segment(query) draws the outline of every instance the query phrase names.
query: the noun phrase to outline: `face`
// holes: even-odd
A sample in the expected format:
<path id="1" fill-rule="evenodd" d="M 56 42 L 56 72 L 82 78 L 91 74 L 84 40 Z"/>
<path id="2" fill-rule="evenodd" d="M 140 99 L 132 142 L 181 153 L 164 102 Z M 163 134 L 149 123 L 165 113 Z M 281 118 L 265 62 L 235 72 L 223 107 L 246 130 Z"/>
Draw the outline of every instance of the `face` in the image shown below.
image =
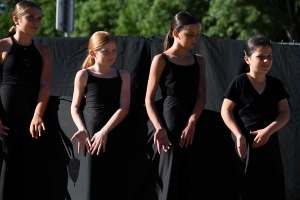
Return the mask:
<path id="1" fill-rule="evenodd" d="M 29 8 L 24 14 L 24 15 L 19 18 L 18 19 L 15 15 L 13 18 L 15 25 L 16 23 L 17 31 L 23 32 L 32 36 L 36 34 L 40 28 L 41 24 L 42 15 L 42 11 L 40 9 L 36 8 Z"/>
<path id="2" fill-rule="evenodd" d="M 272 54 L 272 48 L 269 46 L 258 46 L 250 57 L 246 56 L 245 55 L 245 60 L 247 64 L 248 64 L 250 68 L 250 72 L 266 74 L 270 69 L 272 65 L 273 61 Z"/>
<path id="3" fill-rule="evenodd" d="M 95 51 L 93 51 L 93 55 L 92 55 L 95 59 L 98 64 L 105 65 L 112 65 L 114 62 L 116 58 L 116 43 L 114 42 L 110 42 L 102 46 L 99 50 Z"/>
<path id="4" fill-rule="evenodd" d="M 191 24 L 186 26 L 179 32 L 176 30 L 174 30 L 173 35 L 174 35 L 174 39 L 177 40 L 180 45 L 188 49 L 193 49 L 197 41 L 199 33 L 200 25 L 198 24 Z"/>

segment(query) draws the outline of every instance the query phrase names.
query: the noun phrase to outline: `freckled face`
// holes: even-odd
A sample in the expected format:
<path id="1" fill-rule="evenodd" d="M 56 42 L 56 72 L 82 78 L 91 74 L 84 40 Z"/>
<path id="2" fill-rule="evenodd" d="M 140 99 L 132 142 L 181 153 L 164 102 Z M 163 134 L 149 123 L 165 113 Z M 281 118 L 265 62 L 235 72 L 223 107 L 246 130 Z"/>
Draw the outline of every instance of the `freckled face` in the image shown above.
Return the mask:
<path id="1" fill-rule="evenodd" d="M 258 46 L 250 57 L 246 56 L 245 55 L 245 60 L 250 67 L 250 70 L 256 73 L 260 73 L 265 74 L 269 71 L 272 65 L 273 61 L 272 52 L 272 48 L 269 46 Z"/>
<path id="2" fill-rule="evenodd" d="M 95 51 L 96 60 L 99 64 L 112 65 L 114 62 L 116 58 L 116 43 L 112 41 L 104 45 L 97 51 Z"/>

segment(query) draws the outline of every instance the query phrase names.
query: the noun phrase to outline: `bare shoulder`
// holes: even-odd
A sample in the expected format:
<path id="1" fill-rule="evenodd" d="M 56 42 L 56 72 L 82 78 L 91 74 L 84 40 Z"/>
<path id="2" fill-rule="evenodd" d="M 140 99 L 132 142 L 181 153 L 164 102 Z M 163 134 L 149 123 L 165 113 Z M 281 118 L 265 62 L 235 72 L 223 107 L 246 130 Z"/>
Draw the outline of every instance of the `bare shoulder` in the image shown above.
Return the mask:
<path id="1" fill-rule="evenodd" d="M 9 38 L 3 38 L 5 39 L 1 39 L 0 42 L 0 62 L 1 64 L 4 60 L 7 54 L 10 50 L 12 45 L 12 40 Z"/>
<path id="2" fill-rule="evenodd" d="M 0 49 L 1 53 L 9 50 L 12 44 L 12 42 L 10 38 L 4 38 L 0 40 Z"/>
<path id="3" fill-rule="evenodd" d="M 47 56 L 50 56 L 50 49 L 47 45 L 35 42 L 35 45 L 37 49 L 38 49 L 40 53 L 43 57 L 43 58 Z"/>
<path id="4" fill-rule="evenodd" d="M 76 73 L 76 77 L 81 78 L 87 77 L 88 75 L 87 70 L 86 69 L 82 69 L 80 70 Z"/>
<path id="5" fill-rule="evenodd" d="M 120 75 L 123 79 L 127 79 L 130 80 L 130 74 L 127 70 L 121 69 L 123 70 L 119 70 L 120 74 Z"/>
<path id="6" fill-rule="evenodd" d="M 205 67 L 205 60 L 203 56 L 199 54 L 195 54 L 200 67 Z"/>
<path id="7" fill-rule="evenodd" d="M 158 54 L 154 56 L 152 62 L 157 62 L 158 64 L 163 63 L 165 63 L 165 59 L 164 59 L 162 54 Z"/>

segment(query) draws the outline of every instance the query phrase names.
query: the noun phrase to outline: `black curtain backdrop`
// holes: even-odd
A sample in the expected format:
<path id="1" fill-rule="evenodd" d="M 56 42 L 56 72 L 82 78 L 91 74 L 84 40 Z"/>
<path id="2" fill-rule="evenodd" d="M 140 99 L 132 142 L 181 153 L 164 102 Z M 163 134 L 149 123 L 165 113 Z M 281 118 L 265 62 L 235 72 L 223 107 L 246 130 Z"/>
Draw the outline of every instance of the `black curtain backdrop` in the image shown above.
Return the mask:
<path id="1" fill-rule="evenodd" d="M 205 35 L 199 35 L 198 41 L 192 52 L 203 55 L 206 63 L 207 101 L 205 108 L 197 124 L 198 130 L 193 147 L 198 153 L 192 158 L 193 162 L 191 171 L 198 180 L 187 184 L 196 193 L 193 199 L 231 199 L 231 195 L 235 190 L 234 179 L 237 172 L 234 164 L 238 159 L 234 149 L 234 145 L 231 139 L 230 132 L 224 124 L 220 115 L 220 110 L 225 90 L 238 71 L 238 66 L 243 57 L 243 47 L 244 41 L 209 37 Z M 148 117 L 145 109 L 144 102 L 148 76 L 152 58 L 163 51 L 164 36 L 153 36 L 149 38 L 125 36 L 116 36 L 117 42 L 117 58 L 112 67 L 119 69 L 125 69 L 129 71 L 131 76 L 131 110 L 125 120 L 126 126 L 124 134 L 128 135 L 126 147 L 122 150 L 127 154 L 126 174 L 128 178 L 126 186 L 127 199 L 141 199 L 151 178 L 151 169 L 155 162 L 156 148 L 153 144 L 153 135 L 148 135 L 147 128 Z M 61 143 L 57 145 L 62 149 L 62 154 L 65 158 L 69 173 L 68 185 L 66 199 L 82 200 L 85 192 L 83 189 L 86 183 L 86 176 L 87 164 L 83 155 L 77 155 L 77 142 L 70 143 L 70 139 L 77 129 L 71 118 L 70 110 L 75 76 L 87 55 L 88 38 L 40 37 L 35 37 L 35 41 L 43 43 L 50 47 L 53 59 L 53 74 L 50 100 L 48 110 L 61 133 Z M 279 131 L 279 134 L 285 173 L 287 200 L 300 200 L 300 194 L 300 132 L 299 128 L 300 120 L 300 109 L 299 105 L 300 91 L 300 46 L 296 45 L 273 43 L 273 66 L 269 74 L 278 78 L 282 81 L 291 97 L 289 101 L 291 116 L 287 125 Z M 159 93 L 156 100 L 160 99 Z"/>

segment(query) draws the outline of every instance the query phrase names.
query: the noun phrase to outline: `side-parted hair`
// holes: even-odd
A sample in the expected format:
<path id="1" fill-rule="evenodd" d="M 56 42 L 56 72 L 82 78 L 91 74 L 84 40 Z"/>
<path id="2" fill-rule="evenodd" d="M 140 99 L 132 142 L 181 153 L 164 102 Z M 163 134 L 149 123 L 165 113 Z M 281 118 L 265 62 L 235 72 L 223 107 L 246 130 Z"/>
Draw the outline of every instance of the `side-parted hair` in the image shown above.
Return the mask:
<path id="1" fill-rule="evenodd" d="M 37 8 L 41 10 L 42 11 L 41 7 L 36 3 L 32 1 L 28 0 L 23 0 L 16 4 L 12 14 L 12 17 L 16 16 L 19 20 L 26 12 L 26 11 L 32 8 Z M 14 24 L 9 30 L 7 37 L 9 37 L 13 36 L 16 32 L 16 29 Z"/>
<path id="2" fill-rule="evenodd" d="M 97 31 L 90 37 L 88 45 L 88 51 L 96 51 L 100 49 L 103 45 L 105 45 L 110 42 L 115 42 L 116 44 L 116 41 L 113 35 L 108 32 L 102 31 Z M 95 60 L 89 53 L 82 66 L 82 70 L 83 69 L 87 68 L 95 64 Z"/>
<path id="3" fill-rule="evenodd" d="M 185 28 L 185 26 L 192 24 L 199 24 L 198 20 L 191 14 L 188 12 L 183 11 L 176 14 L 173 18 L 171 24 L 170 29 L 165 38 L 164 45 L 164 51 L 168 49 L 173 45 L 174 41 L 173 35 L 173 31 L 176 30 L 179 32 L 183 29 Z"/>
<path id="4" fill-rule="evenodd" d="M 244 56 L 246 56 L 250 57 L 255 51 L 258 47 L 264 46 L 268 46 L 272 48 L 272 45 L 269 38 L 267 36 L 260 34 L 259 34 L 251 36 L 248 40 L 247 39 L 244 45 Z M 238 74 L 246 73 L 250 72 L 250 68 L 243 56 L 239 69 Z"/>

